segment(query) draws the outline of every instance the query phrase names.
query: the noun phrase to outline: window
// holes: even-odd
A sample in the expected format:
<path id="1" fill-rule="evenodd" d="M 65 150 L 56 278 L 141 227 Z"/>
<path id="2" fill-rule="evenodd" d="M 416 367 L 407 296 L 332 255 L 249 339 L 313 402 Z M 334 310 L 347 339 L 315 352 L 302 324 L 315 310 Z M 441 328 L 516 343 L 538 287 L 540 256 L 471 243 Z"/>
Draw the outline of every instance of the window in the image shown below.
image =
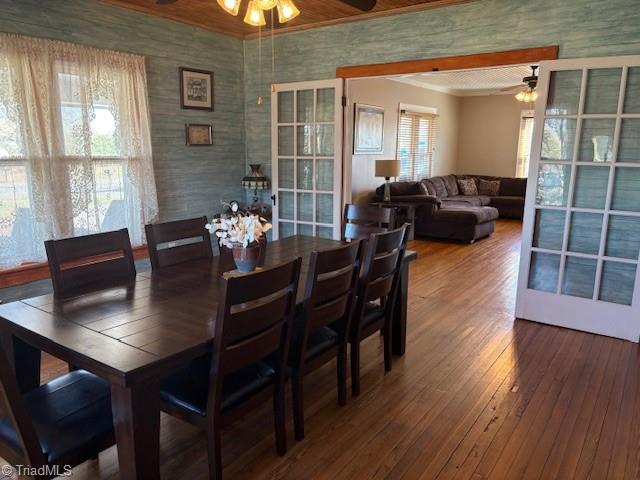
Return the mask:
<path id="1" fill-rule="evenodd" d="M 517 158 L 516 177 L 521 177 L 523 178 L 528 176 L 529 164 L 530 159 L 534 124 L 533 111 L 528 110 L 522 112 L 520 126 L 519 134 Z"/>
<path id="2" fill-rule="evenodd" d="M 400 113 L 398 133 L 397 158 L 400 162 L 400 180 L 419 180 L 431 176 L 435 136 L 435 123 L 436 115 L 432 113 L 417 112 L 401 109 Z"/>
<path id="3" fill-rule="evenodd" d="M 45 260 L 44 240 L 82 235 L 127 227 L 134 246 L 144 243 L 143 225 L 153 220 L 158 211 L 152 160 L 144 57 L 90 48 L 66 43 L 0 33 L 0 185 L 0 269 Z M 42 81 L 32 83 L 30 75 Z"/>

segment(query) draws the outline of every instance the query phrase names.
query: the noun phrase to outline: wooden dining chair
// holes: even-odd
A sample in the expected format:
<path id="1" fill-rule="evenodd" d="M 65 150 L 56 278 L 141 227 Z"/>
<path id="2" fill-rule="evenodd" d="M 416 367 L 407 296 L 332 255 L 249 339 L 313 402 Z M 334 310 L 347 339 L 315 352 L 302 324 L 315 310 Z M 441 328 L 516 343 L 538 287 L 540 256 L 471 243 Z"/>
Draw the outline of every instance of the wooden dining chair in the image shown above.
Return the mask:
<path id="1" fill-rule="evenodd" d="M 64 474 L 66 468 L 75 466 L 89 459 L 96 458 L 101 451 L 113 445 L 115 441 L 112 416 L 109 383 L 84 370 L 73 371 L 22 395 L 13 368 L 4 349 L 0 347 L 0 377 L 1 387 L 0 398 L 6 409 L 0 411 L 0 456 L 14 466 L 21 465 L 50 470 L 37 478 L 50 478 Z M 57 475 L 51 475 L 55 466 L 58 470 Z"/>
<path id="2" fill-rule="evenodd" d="M 245 275 L 231 276 L 222 281 L 222 290 L 216 319 L 215 334 L 212 353 L 192 362 L 188 367 L 163 381 L 161 385 L 161 398 L 163 410 L 203 429 L 207 433 L 210 479 L 221 480 L 222 474 L 220 432 L 223 425 L 234 420 L 272 397 L 273 401 L 277 453 L 283 456 L 286 452 L 285 398 L 286 365 L 296 304 L 297 288 L 302 259 L 298 258 L 274 268 Z"/>
<path id="3" fill-rule="evenodd" d="M 207 217 L 201 217 L 155 224 L 146 224 L 145 229 L 150 259 L 153 269 L 160 268 L 190 260 L 202 259 L 207 260 L 211 259 L 213 255 L 209 231 L 204 227 L 208 222 Z"/>
<path id="4" fill-rule="evenodd" d="M 361 272 L 358 289 L 358 299 L 353 319 L 350 338 L 351 356 L 351 368 L 352 392 L 355 397 L 360 394 L 360 345 L 361 341 L 377 332 L 383 332 L 385 372 L 391 371 L 392 361 L 391 342 L 393 310 L 398 289 L 401 268 L 406 248 L 407 236 L 407 227 L 405 223 L 401 228 L 384 233 L 372 234 L 369 238 Z"/>
<path id="5" fill-rule="evenodd" d="M 89 290 L 98 289 L 120 284 L 135 282 L 136 271 L 129 236 L 127 228 L 121 230 L 56 240 L 45 241 L 45 248 L 55 296 L 63 298 L 72 297 Z"/>
<path id="6" fill-rule="evenodd" d="M 335 359 L 337 360 L 337 385 L 339 405 L 346 405 L 347 345 L 351 319 L 355 306 L 355 297 L 363 250 L 361 241 L 357 241 L 342 247 L 320 252 L 313 252 L 310 259 L 303 307 L 295 320 L 290 359 L 291 366 L 295 438 L 301 441 L 304 437 L 304 404 L 303 385 L 304 375 Z"/>
<path id="7" fill-rule="evenodd" d="M 377 233 L 386 232 L 393 228 L 395 219 L 395 210 L 392 208 L 384 208 L 368 205 L 358 205 L 346 204 L 344 210 L 343 222 L 344 226 L 343 240 L 355 240 L 367 239 L 373 233 Z"/>

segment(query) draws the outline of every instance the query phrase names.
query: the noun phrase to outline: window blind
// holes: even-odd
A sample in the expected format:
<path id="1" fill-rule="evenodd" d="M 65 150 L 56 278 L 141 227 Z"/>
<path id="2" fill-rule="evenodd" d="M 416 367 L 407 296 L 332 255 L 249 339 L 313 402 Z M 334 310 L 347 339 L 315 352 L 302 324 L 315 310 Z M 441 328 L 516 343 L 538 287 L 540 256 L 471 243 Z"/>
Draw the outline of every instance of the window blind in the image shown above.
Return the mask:
<path id="1" fill-rule="evenodd" d="M 416 181 L 431 176 L 435 137 L 435 125 L 436 115 L 433 114 L 401 110 L 398 131 L 397 158 L 400 162 L 400 180 Z"/>
<path id="2" fill-rule="evenodd" d="M 527 177 L 528 173 L 531 150 L 533 133 L 534 119 L 531 112 L 523 112 L 521 119 L 519 134 L 517 159 L 516 176 L 522 178 Z"/>

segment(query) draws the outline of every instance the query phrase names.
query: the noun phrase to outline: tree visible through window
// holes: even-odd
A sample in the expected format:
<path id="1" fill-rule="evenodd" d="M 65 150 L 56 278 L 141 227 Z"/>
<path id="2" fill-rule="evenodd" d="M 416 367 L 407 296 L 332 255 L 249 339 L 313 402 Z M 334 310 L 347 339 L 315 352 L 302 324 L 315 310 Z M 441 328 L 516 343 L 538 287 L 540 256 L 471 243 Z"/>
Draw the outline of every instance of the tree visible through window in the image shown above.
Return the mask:
<path id="1" fill-rule="evenodd" d="M 521 177 L 523 178 L 528 176 L 529 164 L 530 160 L 533 132 L 534 120 L 532 111 L 522 111 L 519 134 L 517 160 L 516 177 Z"/>

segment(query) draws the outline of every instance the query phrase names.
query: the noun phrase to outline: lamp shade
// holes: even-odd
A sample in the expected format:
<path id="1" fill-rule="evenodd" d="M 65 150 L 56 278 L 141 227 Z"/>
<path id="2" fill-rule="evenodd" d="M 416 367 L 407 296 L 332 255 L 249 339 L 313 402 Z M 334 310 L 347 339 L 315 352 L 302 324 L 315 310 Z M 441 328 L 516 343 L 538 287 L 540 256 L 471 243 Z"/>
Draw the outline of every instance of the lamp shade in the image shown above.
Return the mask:
<path id="1" fill-rule="evenodd" d="M 400 174 L 400 162 L 397 160 L 376 160 L 375 167 L 375 176 L 378 177 L 390 178 L 391 177 L 398 177 Z"/>
<path id="2" fill-rule="evenodd" d="M 251 172 L 242 179 L 242 187 L 246 189 L 255 190 L 263 190 L 269 188 L 269 180 L 264 176 L 260 170 L 260 164 L 250 164 Z"/>

